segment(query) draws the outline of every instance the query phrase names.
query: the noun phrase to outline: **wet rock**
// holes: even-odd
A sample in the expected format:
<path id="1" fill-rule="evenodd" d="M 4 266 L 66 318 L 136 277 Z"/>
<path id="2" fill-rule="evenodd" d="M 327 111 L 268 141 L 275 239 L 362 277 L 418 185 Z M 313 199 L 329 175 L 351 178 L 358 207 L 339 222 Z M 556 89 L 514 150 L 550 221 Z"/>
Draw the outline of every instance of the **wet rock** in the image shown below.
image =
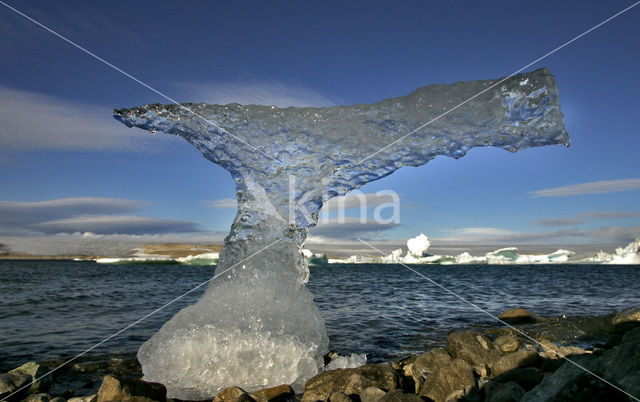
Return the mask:
<path id="1" fill-rule="evenodd" d="M 113 375 L 106 375 L 98 391 L 96 402 L 117 401 L 133 401 L 137 402 L 166 401 L 166 389 L 162 384 L 145 382 L 141 380 L 134 380 L 117 377 Z"/>
<path id="2" fill-rule="evenodd" d="M 52 382 L 52 378 L 50 375 L 46 375 L 50 370 L 39 364 L 35 362 L 29 362 L 10 371 L 10 373 L 21 373 L 30 375 L 32 377 L 32 381 L 37 379 L 37 381 L 33 382 L 30 387 L 29 390 L 30 393 L 41 393 L 47 391 L 51 386 Z"/>
<path id="3" fill-rule="evenodd" d="M 77 397 L 73 397 L 67 400 L 67 402 L 95 402 L 97 399 L 97 395 L 89 395 L 91 396 Z"/>
<path id="4" fill-rule="evenodd" d="M 485 395 L 485 402 L 516 402 L 520 401 L 525 392 L 517 383 L 513 382 L 500 383 L 498 382 L 490 381 L 482 388 Z"/>
<path id="5" fill-rule="evenodd" d="M 302 398 L 303 402 L 322 400 L 327 400 L 332 393 L 340 391 L 350 394 L 359 394 L 365 389 L 369 387 L 375 387 L 385 390 L 396 389 L 399 385 L 399 375 L 387 364 L 374 364 L 352 369 L 343 369 L 333 370 L 321 373 L 309 379 L 305 385 L 305 391 Z"/>
<path id="6" fill-rule="evenodd" d="M 493 342 L 494 347 L 499 351 L 503 353 L 511 353 L 516 351 L 519 349 L 520 345 L 518 338 L 508 335 L 504 335 L 496 338 Z"/>
<path id="7" fill-rule="evenodd" d="M 397 389 L 391 390 L 382 396 L 377 402 L 424 402 L 420 397 L 414 394 L 410 394 L 404 393 L 402 390 Z"/>
<path id="8" fill-rule="evenodd" d="M 226 388 L 225 388 L 216 395 L 213 401 L 216 402 L 253 402 L 254 400 L 249 393 L 238 387 L 231 386 Z"/>
<path id="9" fill-rule="evenodd" d="M 626 329 L 632 328 L 636 326 L 640 326 L 640 307 L 635 307 L 620 312 L 614 315 L 611 321 L 616 327 Z"/>
<path id="10" fill-rule="evenodd" d="M 447 339 L 446 349 L 453 357 L 464 360 L 471 366 L 488 367 L 500 357 L 500 353 L 495 349 L 492 342 L 487 337 L 476 331 L 472 330 L 466 331 L 452 332 Z"/>
<path id="11" fill-rule="evenodd" d="M 495 377 L 492 381 L 501 383 L 514 382 L 516 383 L 526 391 L 529 391 L 539 384 L 542 380 L 544 376 L 544 371 L 538 368 L 532 367 L 527 367 L 525 368 L 519 368 L 511 370 L 499 376 Z"/>
<path id="12" fill-rule="evenodd" d="M 381 389 L 373 387 L 366 387 L 360 395 L 361 402 L 377 402 L 380 398 L 386 394 L 386 392 Z"/>
<path id="13" fill-rule="evenodd" d="M 630 400 L 623 392 L 615 388 L 586 372 L 583 372 L 572 379 L 568 382 L 563 387 L 550 401 L 555 402 L 567 401 L 588 402 L 594 402 L 598 401 L 605 402 L 626 402 Z"/>
<path id="14" fill-rule="evenodd" d="M 609 393 L 615 398 L 619 391 L 570 362 L 565 362 L 555 373 L 545 376 L 541 383 L 533 389 L 525 394 L 522 400 L 530 402 L 544 400 L 556 401 L 565 400 L 615 400 L 613 399 L 587 399 L 591 397 L 596 398 Z M 572 361 L 611 383 L 616 385 L 627 393 L 633 395 L 640 395 L 640 341 L 624 343 L 607 351 L 592 355 L 583 355 L 571 357 Z"/>
<path id="15" fill-rule="evenodd" d="M 517 368 L 538 365 L 542 359 L 536 351 L 528 350 L 523 350 L 505 355 L 496 361 L 491 365 L 491 376 L 499 376 Z"/>
<path id="16" fill-rule="evenodd" d="M 624 333 L 623 337 L 622 338 L 622 343 L 626 343 L 630 342 L 639 341 L 640 339 L 640 327 L 637 327 Z"/>
<path id="17" fill-rule="evenodd" d="M 557 354 L 564 357 L 574 355 L 579 355 L 589 353 L 583 349 L 575 346 L 560 346 L 558 349 Z"/>
<path id="18" fill-rule="evenodd" d="M 523 308 L 516 308 L 504 312 L 500 314 L 498 318 L 508 324 L 518 324 L 539 323 L 545 321 L 545 318 L 538 315 L 527 310 Z"/>
<path id="19" fill-rule="evenodd" d="M 287 384 L 284 384 L 279 386 L 268 388 L 253 392 L 251 395 L 256 401 L 261 402 L 282 402 L 292 400 L 295 395 L 295 392 L 291 386 Z"/>
<path id="20" fill-rule="evenodd" d="M 429 398 L 437 402 L 443 402 L 447 400 L 447 397 L 457 390 L 467 390 L 474 386 L 475 382 L 472 367 L 465 361 L 457 358 L 452 360 L 427 376 L 420 390 L 419 395 Z"/>
<path id="21" fill-rule="evenodd" d="M 437 348 L 429 351 L 429 352 L 419 355 L 413 363 L 413 374 L 419 374 L 424 376 L 435 371 L 439 368 L 451 362 L 452 358 L 443 348 Z"/>
<path id="22" fill-rule="evenodd" d="M 67 400 L 61 397 L 57 397 L 50 399 L 50 402 L 67 402 Z"/>
<path id="23" fill-rule="evenodd" d="M 40 393 L 36 394 L 31 394 L 21 401 L 24 402 L 50 402 L 51 400 L 51 396 L 46 393 Z"/>
<path id="24" fill-rule="evenodd" d="M 10 373 L 0 374 L 0 401 L 12 395 L 8 400 L 19 400 L 23 398 L 28 394 L 29 390 L 27 386 L 32 380 L 31 375 L 20 373 L 16 373 L 8 372 Z M 15 391 L 16 393 L 12 396 Z M 24 389 L 20 389 L 24 387 Z"/>
<path id="25" fill-rule="evenodd" d="M 353 402 L 354 400 L 348 395 L 345 392 L 341 391 L 336 391 L 338 392 L 333 392 L 329 397 L 329 402 Z"/>

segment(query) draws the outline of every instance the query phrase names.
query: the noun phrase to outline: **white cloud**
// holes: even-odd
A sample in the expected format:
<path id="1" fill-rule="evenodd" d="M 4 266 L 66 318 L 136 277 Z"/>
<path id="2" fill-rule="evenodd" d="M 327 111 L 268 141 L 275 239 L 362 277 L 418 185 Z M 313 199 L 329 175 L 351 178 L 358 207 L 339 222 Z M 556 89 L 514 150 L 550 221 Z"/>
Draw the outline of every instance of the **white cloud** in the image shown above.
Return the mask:
<path id="1" fill-rule="evenodd" d="M 224 199 L 220 199 L 209 201 L 203 201 L 203 203 L 206 207 L 220 209 L 225 209 L 229 208 L 233 209 L 237 208 L 237 203 L 236 199 L 230 198 L 222 198 Z"/>
<path id="2" fill-rule="evenodd" d="M 604 181 L 590 182 L 553 188 L 534 191 L 529 193 L 533 197 L 565 197 L 592 194 L 600 194 L 636 190 L 640 189 L 640 178 L 632 178 L 628 179 L 612 180 Z"/>
<path id="3" fill-rule="evenodd" d="M 153 137 L 142 131 L 128 128 L 112 118 L 113 112 L 112 108 L 78 103 L 47 95 L 0 86 L 0 120 L 3 124 L 0 128 L 0 147 L 1 151 L 24 150 L 99 150 L 136 151 L 155 147 L 176 140 L 171 136 Z"/>
<path id="4" fill-rule="evenodd" d="M 192 83 L 180 83 L 176 85 L 182 94 L 182 100 L 190 102 L 205 102 L 211 104 L 227 104 L 232 103 L 265 105 L 283 107 L 295 106 L 300 107 L 310 106 L 317 107 L 329 106 L 341 103 L 335 99 L 332 99 L 314 90 L 300 86 L 276 81 L 266 81 L 260 82 L 253 80 L 248 81 L 220 83 L 214 82 Z"/>

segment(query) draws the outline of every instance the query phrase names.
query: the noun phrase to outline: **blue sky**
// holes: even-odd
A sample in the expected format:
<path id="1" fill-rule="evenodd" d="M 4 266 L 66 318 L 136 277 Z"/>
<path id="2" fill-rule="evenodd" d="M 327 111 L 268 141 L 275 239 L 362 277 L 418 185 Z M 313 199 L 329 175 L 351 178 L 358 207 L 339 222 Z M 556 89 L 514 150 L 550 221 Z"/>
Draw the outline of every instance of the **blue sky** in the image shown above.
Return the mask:
<path id="1" fill-rule="evenodd" d="M 506 76 L 632 4 L 628 1 L 448 2 L 422 1 L 374 2 L 84 2 L 15 1 L 7 3 L 162 92 L 180 101 L 219 103 L 261 103 L 289 106 L 367 103 L 405 94 L 423 85 Z M 235 198 L 233 182 L 226 171 L 202 158 L 197 150 L 180 139 L 126 128 L 111 117 L 111 109 L 167 101 L 0 4 L 0 170 L 0 237 L 11 238 L 90 232 L 150 239 L 221 239 L 229 228 L 236 210 L 226 200 Z M 640 131 L 640 76 L 640 9 L 639 5 L 528 69 L 546 66 L 555 75 L 572 147 L 543 147 L 512 154 L 497 149 L 475 149 L 459 161 L 441 157 L 420 168 L 404 168 L 361 189 L 367 193 L 393 189 L 401 198 L 400 222 L 396 225 L 325 226 L 315 240 L 341 242 L 358 235 L 380 240 L 406 239 L 422 232 L 444 243 L 562 243 L 623 244 L 640 234 Z"/>

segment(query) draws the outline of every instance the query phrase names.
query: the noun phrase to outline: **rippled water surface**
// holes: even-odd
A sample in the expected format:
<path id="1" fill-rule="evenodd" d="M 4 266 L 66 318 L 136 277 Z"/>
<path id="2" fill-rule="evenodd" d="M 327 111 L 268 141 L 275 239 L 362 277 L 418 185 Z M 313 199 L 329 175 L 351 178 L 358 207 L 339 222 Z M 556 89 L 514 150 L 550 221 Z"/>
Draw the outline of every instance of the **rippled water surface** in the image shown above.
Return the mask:
<path id="1" fill-rule="evenodd" d="M 640 266 L 551 265 L 547 266 L 411 266 L 433 283 L 400 265 L 346 265 L 312 266 L 309 287 L 326 322 L 331 348 L 341 354 L 366 353 L 370 361 L 381 361 L 409 355 L 444 343 L 447 333 L 454 328 L 499 326 L 498 322 L 467 303 L 462 298 L 494 315 L 511 308 L 523 306 L 541 315 L 592 315 L 609 313 L 640 304 Z M 162 306 L 213 276 L 213 267 L 166 265 L 101 265 L 90 262 L 50 261 L 0 261 L 0 370 L 4 371 L 30 360 L 43 360 L 73 357 Z M 195 302 L 204 291 L 202 287 L 91 351 L 92 355 L 134 354 L 143 342 L 180 309 Z M 456 294 L 447 293 L 434 282 Z"/>

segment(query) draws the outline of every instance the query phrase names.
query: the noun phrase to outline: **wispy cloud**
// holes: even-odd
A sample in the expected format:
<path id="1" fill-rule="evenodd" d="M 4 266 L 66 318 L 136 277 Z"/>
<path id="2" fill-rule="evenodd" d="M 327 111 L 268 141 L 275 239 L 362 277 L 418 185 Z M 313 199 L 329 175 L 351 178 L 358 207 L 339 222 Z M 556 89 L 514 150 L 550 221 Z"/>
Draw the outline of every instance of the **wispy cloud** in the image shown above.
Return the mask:
<path id="1" fill-rule="evenodd" d="M 202 204 L 209 208 L 223 209 L 227 209 L 229 208 L 234 209 L 237 207 L 237 203 L 236 199 L 230 198 L 224 198 L 222 199 L 203 201 Z"/>
<path id="2" fill-rule="evenodd" d="M 535 221 L 534 223 L 540 226 L 556 227 L 557 226 L 570 226 L 583 224 L 592 221 L 598 220 L 621 219 L 628 219 L 640 217 L 640 213 L 636 212 L 614 211 L 595 211 L 589 212 L 581 213 L 569 218 L 559 218 L 543 219 Z"/>
<path id="3" fill-rule="evenodd" d="M 31 202 L 0 201 L 0 235 L 11 236 L 27 236 L 37 234 L 80 233 L 89 232 L 103 234 L 148 234 L 197 232 L 201 230 L 196 223 L 125 215 L 121 214 L 136 212 L 149 205 L 148 202 L 136 200 L 109 198 L 85 197 L 77 197 Z"/>
<path id="4" fill-rule="evenodd" d="M 182 83 L 176 84 L 183 100 L 193 102 L 204 102 L 212 104 L 227 104 L 232 103 L 266 105 L 281 107 L 295 106 L 300 107 L 319 107 L 335 105 L 341 102 L 312 89 L 298 85 L 271 80 L 272 81 L 264 81 L 249 80 L 240 82 L 215 82 L 193 83 Z"/>
<path id="5" fill-rule="evenodd" d="M 533 197 L 565 197 L 592 194 L 601 194 L 635 190 L 640 189 L 640 178 L 631 178 L 627 179 L 590 182 L 534 191 L 529 193 Z"/>
<path id="6" fill-rule="evenodd" d="M 78 103 L 47 95 L 0 86 L 0 120 L 3 124 L 0 128 L 0 151 L 29 150 L 73 150 L 77 151 L 96 150 L 138 151 L 158 148 L 170 141 L 178 141 L 172 136 L 152 137 L 141 130 L 130 130 L 112 118 L 112 108 Z"/>
<path id="7" fill-rule="evenodd" d="M 392 203 L 397 200 L 397 195 L 383 192 L 377 193 L 361 193 L 353 192 L 346 195 L 332 198 L 325 202 L 322 207 L 322 212 L 327 212 L 341 210 L 345 210 L 357 208 L 367 208 Z"/>
<path id="8" fill-rule="evenodd" d="M 320 221 L 317 226 L 310 229 L 309 241 L 315 243 L 338 242 L 344 240 L 352 240 L 358 237 L 369 239 L 374 238 L 383 232 L 401 226 L 397 223 L 383 223 L 372 220 L 365 220 L 357 218 L 344 218 L 342 219 L 336 219 L 328 221 Z"/>
<path id="9" fill-rule="evenodd" d="M 144 217 L 130 216 L 90 216 L 61 219 L 29 225 L 32 228 L 45 234 L 72 233 L 83 233 L 88 232 L 98 234 L 135 234 L 166 233 L 197 232 L 199 229 L 197 224 L 190 222 L 178 221 Z"/>
<path id="10" fill-rule="evenodd" d="M 447 242 L 463 244 L 497 244 L 512 245 L 520 243 L 560 244 L 573 242 L 592 243 L 625 244 L 640 236 L 640 225 L 623 227 L 619 226 L 611 226 L 585 230 L 577 228 L 557 230 L 558 231 L 527 233 L 495 228 L 465 228 L 449 230 L 446 236 L 435 238 L 440 242 Z"/>

